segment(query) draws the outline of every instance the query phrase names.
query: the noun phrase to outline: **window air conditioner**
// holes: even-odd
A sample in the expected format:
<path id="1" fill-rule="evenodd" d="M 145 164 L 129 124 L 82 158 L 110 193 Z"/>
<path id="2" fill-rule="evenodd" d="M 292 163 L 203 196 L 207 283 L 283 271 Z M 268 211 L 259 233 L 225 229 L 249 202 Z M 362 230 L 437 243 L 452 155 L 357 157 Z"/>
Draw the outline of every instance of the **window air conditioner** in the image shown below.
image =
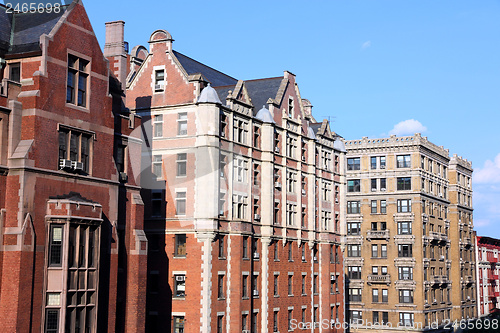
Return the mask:
<path id="1" fill-rule="evenodd" d="M 262 217 L 258 214 L 254 214 L 254 220 L 260 220 L 261 218 Z"/>
<path id="2" fill-rule="evenodd" d="M 434 298 L 433 303 L 437 303 L 437 299 L 435 299 Z"/>
<path id="3" fill-rule="evenodd" d="M 280 189 L 281 189 L 281 183 L 279 182 L 275 182 L 275 188 Z"/>
<path id="4" fill-rule="evenodd" d="M 306 261 L 306 260 L 305 256 L 302 256 L 302 261 Z"/>
<path id="5" fill-rule="evenodd" d="M 439 197 L 443 197 L 443 193 L 439 193 Z"/>
<path id="6" fill-rule="evenodd" d="M 385 192 L 386 190 L 386 188 L 381 188 L 381 191 Z"/>
<path id="7" fill-rule="evenodd" d="M 257 290 L 253 290 L 253 296 L 259 296 L 259 291 Z"/>
<path id="8" fill-rule="evenodd" d="M 59 168 L 61 169 L 65 169 L 72 168 L 72 162 L 69 160 L 64 159 L 60 159 Z"/>
<path id="9" fill-rule="evenodd" d="M 372 188 L 371 191 L 374 192 L 378 190 L 376 188 Z"/>
<path id="10" fill-rule="evenodd" d="M 317 261 L 317 257 L 315 255 L 313 258 L 313 261 Z"/>
<path id="11" fill-rule="evenodd" d="M 160 91 L 164 90 L 164 84 L 156 84 L 155 87 L 155 91 Z"/>
<path id="12" fill-rule="evenodd" d="M 255 259 L 259 259 L 260 257 L 259 253 L 258 252 L 254 252 L 253 254 L 253 258 Z"/>
<path id="13" fill-rule="evenodd" d="M 304 156 L 302 156 L 302 161 L 305 162 L 306 161 L 306 157 Z"/>
<path id="14" fill-rule="evenodd" d="M 81 162 L 73 161 L 72 164 L 73 169 L 79 171 L 83 170 L 83 163 Z"/>
<path id="15" fill-rule="evenodd" d="M 331 275 L 331 281 L 335 281 L 336 279 L 335 275 Z"/>
<path id="16" fill-rule="evenodd" d="M 176 281 L 180 282 L 184 282 L 186 277 L 183 275 L 178 275 L 176 276 L 175 277 Z"/>
<path id="17" fill-rule="evenodd" d="M 250 330 L 242 330 L 242 333 L 250 333 Z"/>
<path id="18" fill-rule="evenodd" d="M 275 153 L 279 153 L 280 151 L 280 149 L 277 145 L 275 148 Z"/>
<path id="19" fill-rule="evenodd" d="M 225 133 L 223 132 L 221 132 L 220 135 L 221 137 L 225 137 Z"/>
<path id="20" fill-rule="evenodd" d="M 306 195 L 306 190 L 304 189 L 302 189 L 302 195 Z"/>

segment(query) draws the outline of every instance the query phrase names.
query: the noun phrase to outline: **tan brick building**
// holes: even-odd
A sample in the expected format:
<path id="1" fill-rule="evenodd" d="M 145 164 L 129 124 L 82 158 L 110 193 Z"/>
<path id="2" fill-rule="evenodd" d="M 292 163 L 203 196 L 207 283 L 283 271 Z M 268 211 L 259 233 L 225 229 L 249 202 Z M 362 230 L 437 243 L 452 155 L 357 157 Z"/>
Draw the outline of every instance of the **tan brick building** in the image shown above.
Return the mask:
<path id="1" fill-rule="evenodd" d="M 301 97 L 294 75 L 288 71 L 279 77 L 244 81 L 235 79 L 173 50 L 173 38 L 167 31 L 159 30 L 150 35 L 149 48 L 139 46 L 132 49 L 132 54 L 117 58 L 117 71 L 128 61 L 126 86 L 127 106 L 131 112 L 142 117 L 145 136 L 144 156 L 149 156 L 150 164 L 144 167 L 142 174 L 146 212 L 145 223 L 150 244 L 147 331 L 152 332 L 165 327 L 174 332 L 285 332 L 300 324 L 323 323 L 323 332 L 343 331 L 329 328 L 332 320 L 342 322 L 344 310 L 342 253 L 340 247 L 340 222 L 344 216 L 343 194 L 345 152 L 340 137 L 330 130 L 328 121 L 317 122 L 313 116 L 311 103 Z M 119 42 L 116 31 L 123 28 L 121 22 L 108 23 L 106 46 Z"/>
<path id="2" fill-rule="evenodd" d="M 345 232 L 346 299 L 350 321 L 362 319 L 359 325 L 351 327 L 353 332 L 375 331 L 388 324 L 395 331 L 408 329 L 418 331 L 433 326 L 441 326 L 447 321 L 475 316 L 474 261 L 472 239 L 471 163 L 454 155 L 450 160 L 448 150 L 433 144 L 417 133 L 413 136 L 346 141 L 347 157 L 347 210 Z"/>

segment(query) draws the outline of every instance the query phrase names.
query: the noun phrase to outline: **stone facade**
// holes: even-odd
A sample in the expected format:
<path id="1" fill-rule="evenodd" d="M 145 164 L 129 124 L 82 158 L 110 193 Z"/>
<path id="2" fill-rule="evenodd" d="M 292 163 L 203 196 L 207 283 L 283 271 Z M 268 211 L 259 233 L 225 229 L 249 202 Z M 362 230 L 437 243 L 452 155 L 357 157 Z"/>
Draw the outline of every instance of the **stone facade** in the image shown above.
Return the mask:
<path id="1" fill-rule="evenodd" d="M 448 320 L 475 317 L 474 260 L 471 247 L 472 227 L 471 177 L 472 171 L 470 163 L 456 156 L 450 159 L 448 151 L 431 143 L 417 133 L 415 136 L 346 141 L 347 157 L 347 212 L 345 230 L 345 263 L 348 289 L 346 295 L 350 321 L 362 319 L 352 332 L 376 331 L 383 325 L 390 325 L 397 331 L 413 330 L 420 331 L 433 325 L 442 326 Z"/>

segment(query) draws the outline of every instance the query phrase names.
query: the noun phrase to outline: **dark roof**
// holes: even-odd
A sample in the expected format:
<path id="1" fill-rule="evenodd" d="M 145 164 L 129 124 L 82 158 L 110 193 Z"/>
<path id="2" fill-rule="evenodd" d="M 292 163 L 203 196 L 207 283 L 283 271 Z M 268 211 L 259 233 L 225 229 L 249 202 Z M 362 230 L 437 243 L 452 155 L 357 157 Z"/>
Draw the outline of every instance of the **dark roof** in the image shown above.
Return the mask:
<path id="1" fill-rule="evenodd" d="M 214 88 L 218 94 L 219 97 L 222 103 L 225 104 L 226 99 L 228 95 L 229 91 L 234 91 L 235 85 L 231 85 L 229 86 L 224 86 L 216 87 Z"/>
<path id="2" fill-rule="evenodd" d="M 284 77 L 276 77 L 274 78 L 269 78 L 245 81 L 245 86 L 250 97 L 251 101 L 254 106 L 254 115 L 265 105 L 267 109 L 267 102 L 269 98 L 275 99 L 283 78 Z"/>
<path id="3" fill-rule="evenodd" d="M 39 41 L 41 35 L 50 33 L 64 13 L 68 6 L 62 6 L 63 10 L 58 13 L 53 12 L 49 13 L 44 12 L 7 14 L 4 6 L 0 7 L 0 52 L 3 54 L 18 54 L 36 51 L 40 51 Z"/>
<path id="4" fill-rule="evenodd" d="M 216 70 L 182 54 L 174 50 L 173 52 L 175 56 L 179 61 L 185 70 L 189 75 L 194 74 L 200 73 L 210 82 L 212 87 L 225 86 L 234 85 L 237 83 L 236 79 Z"/>
<path id="5" fill-rule="evenodd" d="M 50 196 L 49 199 L 68 200 L 79 202 L 92 203 L 98 203 L 91 200 L 81 196 L 81 194 L 76 192 L 70 192 L 67 194 L 55 196 Z"/>
<path id="6" fill-rule="evenodd" d="M 309 125 L 313 130 L 315 134 L 317 134 L 319 129 L 321 128 L 322 124 L 323 123 L 312 123 Z"/>

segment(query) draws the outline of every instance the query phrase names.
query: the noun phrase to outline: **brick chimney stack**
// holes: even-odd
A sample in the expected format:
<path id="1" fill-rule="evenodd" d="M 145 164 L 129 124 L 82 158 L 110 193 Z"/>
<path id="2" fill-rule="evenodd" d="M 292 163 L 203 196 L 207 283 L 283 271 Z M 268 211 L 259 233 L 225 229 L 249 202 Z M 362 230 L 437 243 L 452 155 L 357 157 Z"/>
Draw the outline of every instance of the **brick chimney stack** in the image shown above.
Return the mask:
<path id="1" fill-rule="evenodd" d="M 124 40 L 124 29 L 125 21 L 114 21 L 105 23 L 106 27 L 106 35 L 105 39 L 104 56 L 110 61 L 110 70 L 122 84 L 122 89 L 125 89 L 125 82 L 127 75 L 127 57 L 126 44 Z"/>

